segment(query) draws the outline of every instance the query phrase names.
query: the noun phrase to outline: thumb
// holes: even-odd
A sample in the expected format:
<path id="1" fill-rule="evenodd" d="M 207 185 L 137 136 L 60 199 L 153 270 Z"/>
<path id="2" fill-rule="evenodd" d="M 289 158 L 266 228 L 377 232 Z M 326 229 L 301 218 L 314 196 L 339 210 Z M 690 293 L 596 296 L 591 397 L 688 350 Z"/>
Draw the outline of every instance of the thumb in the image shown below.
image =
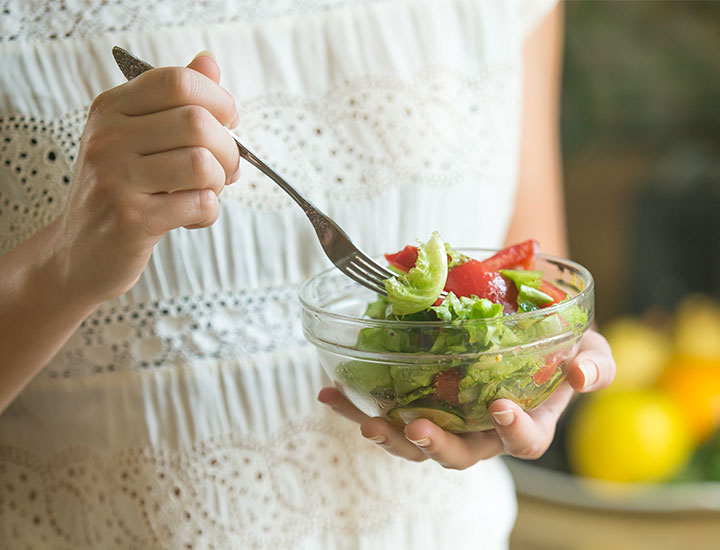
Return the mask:
<path id="1" fill-rule="evenodd" d="M 201 73 L 214 81 L 214 82 L 219 83 L 220 77 L 220 69 L 212 53 L 206 50 L 203 50 L 197 54 L 191 62 L 186 66 L 189 68 Z"/>

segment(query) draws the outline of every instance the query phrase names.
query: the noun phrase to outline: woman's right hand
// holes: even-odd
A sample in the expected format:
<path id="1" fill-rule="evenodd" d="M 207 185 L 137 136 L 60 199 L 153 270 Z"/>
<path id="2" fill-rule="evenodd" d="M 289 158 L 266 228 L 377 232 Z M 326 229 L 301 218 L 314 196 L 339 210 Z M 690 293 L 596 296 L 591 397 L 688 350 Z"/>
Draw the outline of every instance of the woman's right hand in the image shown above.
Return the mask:
<path id="1" fill-rule="evenodd" d="M 178 227 L 195 228 L 207 227 L 216 221 L 219 210 L 217 197 L 224 187 L 237 179 L 239 160 L 237 146 L 222 126 L 234 127 L 237 118 L 235 102 L 230 94 L 219 85 L 219 68 L 212 57 L 200 54 L 186 67 L 169 67 L 153 69 L 124 84 L 100 94 L 91 105 L 72 180 L 68 200 L 53 237 L 56 260 L 67 295 L 88 304 L 96 304 L 124 293 L 134 285 L 147 263 L 153 248 L 163 234 Z"/>

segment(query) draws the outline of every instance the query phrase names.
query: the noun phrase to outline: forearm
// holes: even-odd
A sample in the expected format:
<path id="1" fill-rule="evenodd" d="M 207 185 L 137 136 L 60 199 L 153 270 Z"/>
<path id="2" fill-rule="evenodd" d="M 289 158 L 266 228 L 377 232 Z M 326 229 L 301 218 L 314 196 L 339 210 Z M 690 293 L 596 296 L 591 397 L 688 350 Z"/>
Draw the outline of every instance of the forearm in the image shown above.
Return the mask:
<path id="1" fill-rule="evenodd" d="M 0 258 L 0 361 L 0 412 L 4 410 L 19 393 L 57 352 L 92 309 L 92 304 L 79 302 L 64 289 L 62 269 L 56 260 L 55 245 L 58 222 L 54 222 Z"/>
<path id="2" fill-rule="evenodd" d="M 563 256 L 567 255 L 567 245 L 562 184 L 562 171 L 559 134 L 560 88 L 562 56 L 562 39 L 563 17 L 562 8 L 560 4 L 543 23 L 529 36 L 524 49 L 524 72 L 522 133 L 517 192 L 515 210 L 506 238 L 509 245 L 532 237 L 538 239 L 543 252 Z"/>

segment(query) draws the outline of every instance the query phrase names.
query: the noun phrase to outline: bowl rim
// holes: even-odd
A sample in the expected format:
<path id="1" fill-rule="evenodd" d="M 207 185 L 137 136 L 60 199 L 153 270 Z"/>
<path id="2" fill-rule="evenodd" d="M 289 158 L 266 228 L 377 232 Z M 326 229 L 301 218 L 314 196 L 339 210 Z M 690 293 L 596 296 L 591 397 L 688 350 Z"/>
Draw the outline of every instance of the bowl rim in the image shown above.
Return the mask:
<path id="1" fill-rule="evenodd" d="M 468 319 L 448 321 L 415 321 L 374 319 L 333 312 L 309 302 L 306 295 L 312 284 L 331 273 L 340 271 L 335 267 L 331 267 L 320 272 L 307 279 L 300 287 L 298 293 L 303 309 L 325 317 L 351 323 L 360 323 L 365 326 L 388 327 L 397 327 L 404 326 L 418 328 L 430 327 L 434 328 L 449 327 L 457 327 L 458 323 L 462 324 L 468 322 L 475 324 L 481 324 L 485 322 L 497 322 L 500 318 L 504 323 L 548 317 L 580 302 L 594 292 L 594 279 L 589 270 L 582 265 L 572 260 L 538 252 L 535 257 L 556 265 L 562 270 L 567 269 L 580 276 L 587 281 L 584 288 L 568 300 L 547 307 L 532 311 L 519 313 L 505 314 L 501 317 L 485 319 Z M 503 249 L 463 247 L 454 249 L 461 253 L 494 253 Z"/>

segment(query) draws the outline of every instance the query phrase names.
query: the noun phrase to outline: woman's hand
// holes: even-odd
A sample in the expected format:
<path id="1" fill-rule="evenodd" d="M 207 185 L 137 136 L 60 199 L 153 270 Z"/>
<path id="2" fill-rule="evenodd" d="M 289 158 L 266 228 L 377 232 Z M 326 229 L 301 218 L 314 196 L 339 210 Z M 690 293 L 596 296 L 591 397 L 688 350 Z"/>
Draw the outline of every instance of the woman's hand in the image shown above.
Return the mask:
<path id="1" fill-rule="evenodd" d="M 373 441 L 392 454 L 414 461 L 423 461 L 430 458 L 447 468 L 464 469 L 481 460 L 501 454 L 509 454 L 521 458 L 532 459 L 540 457 L 548 448 L 553 438 L 557 421 L 575 391 L 583 393 L 602 389 L 611 383 L 615 374 L 615 365 L 608 342 L 596 331 L 588 331 L 582 339 L 580 349 L 569 370 L 566 381 L 538 408 L 530 412 L 525 412 L 515 403 L 507 399 L 496 400 L 489 408 L 495 430 L 457 435 L 445 431 L 426 419 L 418 419 L 405 426 L 404 431 L 385 419 L 378 417 L 370 418 L 351 404 L 340 391 L 334 388 L 322 388 L 318 400 L 330 406 L 341 415 L 360 424 L 362 435 Z"/>
<path id="2" fill-rule="evenodd" d="M 239 158 L 236 144 L 222 126 L 234 126 L 236 107 L 232 96 L 219 85 L 219 68 L 211 56 L 200 54 L 186 67 L 165 67 L 151 70 L 124 84 L 100 94 L 91 106 L 71 184 L 67 205 L 53 235 L 56 260 L 66 292 L 79 301 L 96 304 L 126 292 L 134 285 L 147 263 L 154 246 L 164 233 L 177 227 L 196 228 L 209 226 L 216 220 L 219 209 L 217 197 L 225 185 L 237 179 Z"/>

